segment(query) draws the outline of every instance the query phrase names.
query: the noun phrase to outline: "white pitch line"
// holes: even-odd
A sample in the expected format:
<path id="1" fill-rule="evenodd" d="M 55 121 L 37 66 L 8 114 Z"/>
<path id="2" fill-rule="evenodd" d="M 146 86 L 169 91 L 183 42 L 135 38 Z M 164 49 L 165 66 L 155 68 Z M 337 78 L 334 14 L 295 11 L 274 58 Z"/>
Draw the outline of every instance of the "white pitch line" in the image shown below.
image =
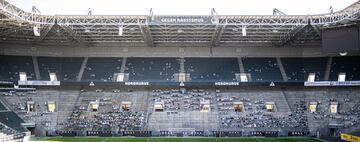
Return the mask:
<path id="1" fill-rule="evenodd" d="M 100 142 L 106 142 L 109 138 L 109 137 L 105 139 Z"/>

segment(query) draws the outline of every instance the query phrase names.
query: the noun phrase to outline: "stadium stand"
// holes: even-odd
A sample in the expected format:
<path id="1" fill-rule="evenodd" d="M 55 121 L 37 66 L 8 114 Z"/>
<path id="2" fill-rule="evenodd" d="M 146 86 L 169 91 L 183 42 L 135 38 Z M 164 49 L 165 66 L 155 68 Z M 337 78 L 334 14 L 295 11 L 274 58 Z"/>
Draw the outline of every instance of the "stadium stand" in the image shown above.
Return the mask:
<path id="1" fill-rule="evenodd" d="M 185 58 L 185 69 L 187 73 L 190 73 L 191 80 L 194 81 L 236 81 L 235 73 L 239 73 L 239 66 L 236 58 Z"/>
<path id="2" fill-rule="evenodd" d="M 2 134 L 9 135 L 13 134 L 16 132 L 14 130 L 1 123 L 0 124 L 0 134 L 2 133 Z M 1 138 L 1 134 L 0 136 L 0 140 Z"/>
<path id="3" fill-rule="evenodd" d="M 221 127 L 225 130 L 233 130 L 254 128 L 265 128 L 269 131 L 274 130 L 277 128 L 287 128 L 293 130 L 306 131 L 307 125 L 307 119 L 303 112 L 297 111 L 291 112 L 288 105 L 286 100 L 283 95 L 279 90 L 268 90 L 263 88 L 264 91 L 256 91 L 244 90 L 241 93 L 229 92 L 218 93 L 217 96 L 218 109 L 222 111 L 220 116 L 221 122 Z M 235 112 L 233 106 L 234 102 L 243 102 L 243 108 L 242 112 Z M 275 106 L 273 106 L 275 110 L 273 112 L 269 113 L 267 109 L 267 102 L 274 102 Z"/>
<path id="4" fill-rule="evenodd" d="M 327 58 L 316 57 L 312 58 L 303 58 L 303 64 L 305 76 L 304 76 L 306 80 L 309 73 L 314 73 L 316 74 L 315 81 L 322 81 L 324 80 L 325 72 L 326 68 Z"/>
<path id="5" fill-rule="evenodd" d="M 103 130 L 105 135 L 110 135 L 107 131 L 112 131 L 111 135 L 117 134 L 144 136 L 149 135 L 158 135 L 160 131 L 167 136 L 175 136 L 180 132 L 184 135 L 193 135 L 195 130 L 204 130 L 203 135 L 210 135 L 207 131 L 223 131 L 225 136 L 256 136 L 302 136 L 309 135 L 314 136 L 318 130 L 329 126 L 330 122 L 339 125 L 346 129 L 355 128 L 360 125 L 359 98 L 356 94 L 360 91 L 356 88 L 349 90 L 339 88 L 329 89 L 310 89 L 253 87 L 236 90 L 224 90 L 220 91 L 200 89 L 186 90 L 147 90 L 116 92 L 110 88 L 102 89 L 77 91 L 64 89 L 59 91 L 39 89 L 36 94 L 30 93 L 16 93 L 11 96 L 3 97 L 19 115 L 26 122 L 34 122 L 39 127 L 44 127 L 48 134 L 54 135 L 58 134 L 65 135 L 69 133 L 52 133 L 56 131 L 78 131 L 73 135 L 102 135 Z M 34 102 L 36 106 L 36 112 L 24 113 L 23 105 L 28 101 Z M 47 106 L 48 101 L 56 101 L 57 112 L 49 112 Z M 337 102 L 339 106 L 336 114 L 329 112 L 329 106 L 332 102 Z M 310 102 L 318 102 L 316 112 L 309 112 L 309 106 Z M 122 102 L 131 102 L 131 107 L 128 111 L 121 109 Z M 242 102 L 243 106 L 242 111 L 235 111 L 234 103 Z M 163 112 L 156 112 L 155 106 L 158 102 L 162 102 Z M 22 121 L 18 120 L 16 126 L 14 121 L 3 123 L 16 128 Z M 209 109 L 202 110 L 202 102 L 207 102 L 208 99 Z M 13 112 L 8 112 L 3 118 L 15 117 Z M 98 108 L 94 111 L 91 104 L 98 103 Z M 272 111 L 269 111 L 268 104 L 273 104 Z M 142 133 L 138 131 L 150 131 L 153 133 Z M 325 118 L 330 121 L 323 121 Z M 88 133 L 78 133 L 82 131 Z M 193 129 L 184 129 L 189 127 Z"/>
<path id="6" fill-rule="evenodd" d="M 110 131 L 115 129 L 113 128 L 117 128 L 122 131 L 127 130 L 141 130 L 144 126 L 145 122 L 144 121 L 144 113 L 138 112 L 133 112 L 113 111 L 115 112 L 100 113 L 95 115 L 97 116 L 93 117 L 83 117 L 79 114 L 78 113 L 74 113 L 73 112 L 72 117 L 67 125 L 68 129 L 71 130 L 78 130 L 97 131 Z M 79 116 L 77 117 L 74 116 Z"/>
<path id="7" fill-rule="evenodd" d="M 38 61 L 39 69 L 41 77 L 41 80 L 45 80 L 49 81 L 50 79 L 49 73 L 56 73 L 56 75 L 60 75 L 61 70 L 62 62 L 61 58 L 54 58 L 42 57 L 38 57 Z M 60 77 L 57 78 L 60 79 Z"/>
<path id="8" fill-rule="evenodd" d="M 282 58 L 281 60 L 283 65 L 285 69 L 285 71 L 289 81 L 298 81 L 303 82 L 305 79 L 305 75 L 303 71 L 304 69 L 303 65 L 304 67 L 303 59 L 301 58 Z"/>
<path id="9" fill-rule="evenodd" d="M 321 81 L 324 79 L 324 75 L 327 58 L 321 57 L 317 57 L 319 58 L 281 58 L 281 60 L 287 75 L 289 81 L 302 82 L 307 80 L 307 76 L 311 73 L 315 73 L 316 74 L 315 81 Z"/>
<path id="10" fill-rule="evenodd" d="M 173 75 L 180 72 L 180 68 L 179 59 L 173 58 L 128 58 L 125 68 L 125 73 L 130 73 L 129 81 L 173 81 Z M 238 63 L 236 58 L 186 58 L 185 67 L 185 71 L 191 74 L 192 81 L 203 81 L 207 82 L 216 81 L 236 81 L 235 74 L 240 72 Z M 323 81 L 325 73 L 327 60 L 329 58 L 323 57 L 307 57 L 305 58 L 281 58 L 284 69 L 289 81 L 294 82 L 302 82 L 306 80 L 309 73 L 316 73 L 315 81 Z M 38 57 L 41 80 L 49 80 L 49 73 L 56 73 L 58 80 L 65 81 L 76 81 L 77 77 L 79 73 L 83 58 L 65 57 Z M 113 81 L 114 73 L 120 73 L 121 64 L 122 58 L 89 58 L 84 72 L 82 81 L 101 81 L 106 82 Z M 282 81 L 280 70 L 274 58 L 242 58 L 244 67 L 246 73 L 250 73 L 253 82 L 274 81 Z M 2 60 L 1 73 L 0 78 L 4 81 L 17 81 L 19 78 L 19 72 L 27 72 L 27 76 L 29 80 L 36 80 L 31 57 L 19 56 L 1 56 Z M 334 57 L 331 65 L 330 80 L 337 81 L 338 74 L 343 72 L 346 73 L 346 81 L 360 80 L 359 73 L 359 57 Z M 209 62 L 213 66 L 207 66 Z"/>
<path id="11" fill-rule="evenodd" d="M 207 82 L 218 81 L 236 81 L 235 73 L 240 73 L 238 63 L 236 58 L 187 58 L 184 64 L 186 72 L 190 73 L 192 81 L 203 81 Z M 173 58 L 128 58 L 125 68 L 125 73 L 130 73 L 129 81 L 173 81 L 173 75 L 180 72 L 180 68 L 179 59 Z M 315 81 L 323 81 L 326 69 L 327 57 L 307 57 L 305 58 L 281 58 L 284 69 L 289 81 L 296 82 L 302 82 L 306 80 L 309 73 L 316 73 Z M 79 73 L 83 58 L 65 57 L 37 57 L 41 76 L 41 80 L 49 80 L 49 73 L 56 73 L 58 80 L 65 81 L 76 81 L 77 77 Z M 89 58 L 84 72 L 82 81 L 99 81 L 106 82 L 113 81 L 114 73 L 120 73 L 121 64 L 122 58 Z M 282 81 L 280 70 L 274 58 L 242 58 L 245 72 L 251 74 L 252 81 L 256 82 L 271 81 Z M 36 80 L 31 57 L 19 56 L 1 56 L 2 60 L 1 73 L 0 78 L 4 81 L 17 81 L 19 78 L 19 72 L 27 72 L 28 80 Z M 346 81 L 360 80 L 359 71 L 358 57 L 334 57 L 333 61 L 331 65 L 330 80 L 336 81 L 339 73 L 346 72 Z M 213 66 L 207 66 L 210 62 Z"/>
<path id="12" fill-rule="evenodd" d="M 347 57 L 334 57 L 333 60 L 330 75 L 330 80 L 335 81 L 337 81 L 339 73 L 346 73 L 346 79 L 347 81 L 360 80 L 360 58 L 356 56 L 351 56 Z"/>
<path id="13" fill-rule="evenodd" d="M 330 127 L 330 124 L 336 124 L 340 126 L 344 131 L 349 128 L 357 128 L 359 125 L 360 116 L 359 109 L 359 97 L 357 94 L 357 89 L 348 89 L 332 88 L 334 89 L 322 90 L 310 90 L 306 89 L 306 91 L 302 90 L 294 91 L 296 90 L 288 90 L 288 89 L 284 91 L 285 96 L 293 112 L 299 110 L 295 105 L 301 105 L 300 109 L 304 109 L 307 110 L 308 121 L 309 123 L 309 128 L 312 132 L 316 131 L 320 129 L 323 131 Z M 330 113 L 330 106 L 331 102 L 338 102 L 337 113 Z M 311 102 L 316 102 L 317 104 L 314 112 L 310 112 L 310 106 L 309 106 Z M 323 121 L 325 118 L 330 121 L 327 123 Z M 336 132 L 337 136 L 340 132 Z"/>
<path id="14" fill-rule="evenodd" d="M 129 80 L 132 81 L 171 81 L 173 80 L 173 76 L 175 73 L 179 73 L 180 66 L 178 62 L 178 59 L 174 58 L 128 58 L 127 60 L 125 73 L 129 73 Z"/>
<path id="15" fill-rule="evenodd" d="M 311 139 L 328 137 L 332 141 L 342 136 L 348 140 L 354 136 L 358 139 L 359 133 L 350 133 L 360 128 L 360 60 L 359 36 L 360 0 L 342 10 L 328 13 L 312 15 L 288 15 L 275 8 L 272 15 L 219 15 L 213 8 L 210 15 L 154 15 L 152 8 L 148 15 L 93 15 L 90 8 L 87 15 L 44 15 L 33 5 L 32 12 L 28 12 L 4 0 L 0 1 L 0 141 L 27 141 L 26 137 L 32 134 L 41 137 L 51 136 L 58 141 L 63 141 L 58 136 L 69 137 L 68 141 L 80 141 L 77 137 L 86 136 L 87 141 L 126 141 L 130 137 L 149 137 L 132 141 L 157 141 L 159 137 L 182 137 L 195 136 L 197 141 L 238 141 L 238 138 L 228 139 L 227 137 L 256 137 L 251 139 L 257 141 L 288 141 L 286 137 L 302 137 L 291 141 L 319 141 Z M 58 81 L 50 82 L 49 73 L 56 73 Z M 18 79 L 20 72 L 26 72 L 28 81 Z M 346 81 L 337 81 L 339 73 L 346 73 Z M 307 81 L 310 72 L 316 74 L 314 82 L 311 75 Z M 174 138 L 160 138 L 160 141 L 169 141 Z M 226 137 L 220 139 L 199 137 Z M 113 137 L 104 139 L 92 137 Z M 275 139 L 263 137 L 281 137 Z"/>
<path id="16" fill-rule="evenodd" d="M 76 79 L 78 75 L 83 58 L 63 58 L 62 67 L 60 75 L 61 80 L 66 81 L 76 81 Z"/>
<path id="17" fill-rule="evenodd" d="M 105 130 L 114 131 L 114 129 L 127 130 L 143 130 L 146 123 L 146 115 L 145 111 L 147 106 L 146 93 L 136 92 L 138 93 L 120 92 L 116 93 L 110 92 L 104 92 L 97 90 L 84 91 L 76 90 L 74 91 L 72 87 L 70 90 L 47 90 L 49 89 L 42 90 L 37 90 L 36 94 L 32 93 L 16 93 L 11 96 L 6 96 L 3 98 L 9 102 L 10 106 L 25 122 L 34 123 L 38 126 L 50 132 L 47 134 L 54 134 L 55 131 L 79 130 L 88 131 L 96 131 Z M 122 102 L 131 102 L 131 107 L 128 112 L 120 110 Z M 26 105 L 28 101 L 35 103 L 35 112 L 27 112 L 27 107 Z M 96 112 L 91 111 L 91 102 L 98 102 L 99 106 Z M 55 111 L 50 113 L 48 105 L 49 101 L 55 103 Z"/>
<path id="18" fill-rule="evenodd" d="M 33 57 L 27 56 L 5 56 L 1 55 L 0 58 L 0 65 L 1 63 L 0 70 L 0 80 L 7 81 L 15 81 L 19 80 L 19 72 L 26 72 L 27 74 L 28 80 L 36 80 L 35 76 L 33 63 L 32 58 Z"/>
<path id="19" fill-rule="evenodd" d="M 14 140 L 15 136 L 18 132 L 11 128 L 1 123 L 0 124 L 0 141 L 4 142 L 9 141 L 10 141 Z"/>
<path id="20" fill-rule="evenodd" d="M 21 127 L 21 123 L 25 123 L 24 122 L 18 115 L 13 112 L 9 111 L 5 111 L 7 112 L 0 112 L 0 122 L 10 127 L 19 132 L 25 132 L 26 130 L 22 125 Z"/>
<path id="21" fill-rule="evenodd" d="M 0 102 L 0 110 L 7 110 L 5 106 L 1 103 L 1 100 Z"/>
<path id="22" fill-rule="evenodd" d="M 113 81 L 114 75 L 114 73 L 119 73 L 121 68 L 122 60 L 122 58 L 89 58 L 82 78 L 83 81 L 96 81 L 109 82 Z"/>
<path id="23" fill-rule="evenodd" d="M 39 68 L 41 76 L 41 80 L 50 80 L 49 73 L 56 73 L 58 80 L 67 81 L 76 81 L 76 78 L 79 72 L 82 61 L 83 58 L 73 58 L 69 57 L 65 58 L 61 57 L 38 57 L 38 60 Z"/>
<path id="24" fill-rule="evenodd" d="M 275 58 L 242 58 L 242 59 L 244 66 L 245 72 L 251 74 L 252 81 L 256 82 L 271 81 L 283 81 L 280 70 L 278 66 Z"/>

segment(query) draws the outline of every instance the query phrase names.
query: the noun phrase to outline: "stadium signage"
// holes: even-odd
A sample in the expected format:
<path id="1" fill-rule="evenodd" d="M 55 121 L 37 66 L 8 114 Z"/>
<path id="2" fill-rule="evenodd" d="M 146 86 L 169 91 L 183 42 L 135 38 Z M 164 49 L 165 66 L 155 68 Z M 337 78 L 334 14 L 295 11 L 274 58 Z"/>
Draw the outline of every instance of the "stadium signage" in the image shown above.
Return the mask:
<path id="1" fill-rule="evenodd" d="M 239 84 L 239 82 L 215 82 L 215 86 L 238 86 Z"/>
<path id="2" fill-rule="evenodd" d="M 0 84 L 13 84 L 13 82 L 4 81 L 0 81 Z"/>
<path id="3" fill-rule="evenodd" d="M 149 82 L 125 82 L 125 85 L 129 85 L 140 86 L 148 86 L 149 84 Z"/>
<path id="4" fill-rule="evenodd" d="M 200 23 L 204 22 L 204 19 L 202 18 L 161 18 L 160 21 L 164 23 Z"/>
<path id="5" fill-rule="evenodd" d="M 334 81 L 322 81 L 318 82 L 304 82 L 304 86 L 360 86 L 360 81 L 346 81 L 342 82 Z"/>
<path id="6" fill-rule="evenodd" d="M 176 16 L 156 16 L 154 17 L 153 17 L 150 23 L 155 24 L 212 24 L 214 21 L 212 17 L 203 17 L 199 16 L 197 18 L 196 16 L 192 17 Z"/>
<path id="7" fill-rule="evenodd" d="M 335 81 L 330 83 L 332 84 L 330 85 L 335 86 L 360 86 L 360 81 L 349 81 L 339 82 Z"/>
<path id="8" fill-rule="evenodd" d="M 326 81 L 321 81 L 323 82 L 304 82 L 304 86 L 330 86 L 330 82 Z"/>
<path id="9" fill-rule="evenodd" d="M 18 81 L 18 85 L 23 85 L 38 86 L 60 86 L 60 81 Z"/>

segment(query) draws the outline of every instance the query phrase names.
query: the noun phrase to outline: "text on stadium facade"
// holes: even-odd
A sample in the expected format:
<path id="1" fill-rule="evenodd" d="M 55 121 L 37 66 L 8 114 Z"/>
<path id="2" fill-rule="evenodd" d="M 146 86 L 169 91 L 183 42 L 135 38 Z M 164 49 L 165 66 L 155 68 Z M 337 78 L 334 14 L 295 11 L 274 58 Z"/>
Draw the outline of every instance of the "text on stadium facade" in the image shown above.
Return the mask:
<path id="1" fill-rule="evenodd" d="M 342 82 L 334 81 L 320 81 L 316 82 L 304 82 L 304 86 L 360 86 L 360 81 L 346 81 Z"/>
<path id="2" fill-rule="evenodd" d="M 239 84 L 239 82 L 215 82 L 215 85 L 218 86 L 238 86 Z"/>
<path id="3" fill-rule="evenodd" d="M 149 82 L 125 82 L 125 85 L 141 85 L 139 86 L 143 85 L 148 86 L 149 84 Z"/>
<path id="4" fill-rule="evenodd" d="M 164 23 L 203 23 L 205 20 L 202 18 L 161 18 L 160 21 Z"/>

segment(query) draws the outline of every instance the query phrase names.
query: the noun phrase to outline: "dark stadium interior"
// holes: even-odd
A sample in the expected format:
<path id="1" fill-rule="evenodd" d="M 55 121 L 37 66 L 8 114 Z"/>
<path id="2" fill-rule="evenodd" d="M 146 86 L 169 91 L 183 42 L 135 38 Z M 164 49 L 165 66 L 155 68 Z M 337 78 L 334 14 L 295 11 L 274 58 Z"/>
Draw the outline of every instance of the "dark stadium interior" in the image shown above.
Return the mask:
<path id="1" fill-rule="evenodd" d="M 68 81 L 76 81 L 76 77 L 80 69 L 80 68 L 83 58 L 66 58 L 46 57 L 38 57 L 39 67 L 41 80 L 50 80 L 49 75 L 49 73 L 57 73 L 55 74 L 59 75 L 59 80 Z"/>
<path id="2" fill-rule="evenodd" d="M 185 61 L 185 69 L 187 73 L 190 73 L 192 81 L 234 81 L 236 80 L 235 73 L 239 73 L 239 67 L 238 62 L 236 58 L 186 58 Z"/>
<path id="3" fill-rule="evenodd" d="M 174 74 L 179 72 L 180 68 L 180 65 L 176 58 L 128 58 L 127 61 L 125 72 L 130 74 L 129 76 L 129 80 L 134 81 L 147 81 L 145 80 L 152 81 L 171 81 L 173 77 Z"/>
<path id="4" fill-rule="evenodd" d="M 9 80 L 7 81 L 14 80 L 19 80 L 19 72 L 27 72 L 28 78 L 30 80 L 35 80 L 35 74 L 34 72 L 32 59 L 30 56 L 26 57 L 5 56 L 1 56 L 1 61 L 0 59 L 1 65 L 1 73 L 0 78 L 3 80 Z"/>
<path id="5" fill-rule="evenodd" d="M 274 81 L 281 81 L 282 79 L 281 75 L 280 70 L 275 59 L 276 58 L 244 58 L 243 61 L 244 67 L 246 72 L 250 73 L 253 80 L 254 81 L 260 81 L 258 82 L 265 81 L 269 82 Z"/>
<path id="6" fill-rule="evenodd" d="M 333 60 L 330 76 L 331 76 L 330 78 L 331 80 L 335 80 L 337 79 L 337 75 L 341 72 L 345 72 L 347 73 L 346 80 L 360 80 L 360 62 L 359 58 L 353 57 L 342 57 L 344 58 L 335 57 Z"/>
<path id="7" fill-rule="evenodd" d="M 324 80 L 324 75 L 326 68 L 327 58 L 313 57 L 315 58 L 281 58 L 281 60 L 285 69 L 286 73 L 287 76 L 289 81 L 298 81 L 303 82 L 307 77 L 309 73 L 316 73 L 316 81 L 320 81 Z"/>
<path id="8" fill-rule="evenodd" d="M 146 81 L 173 82 L 173 75 L 180 72 L 180 58 L 152 58 L 127 58 L 126 64 L 123 73 L 129 73 L 129 81 Z M 238 58 L 185 58 L 184 66 L 186 73 L 189 73 L 192 81 L 208 82 L 217 81 L 236 81 L 235 74 L 240 73 Z M 81 67 L 83 63 L 84 58 L 63 57 L 35 57 L 38 61 L 41 80 L 49 80 L 49 73 L 56 73 L 58 80 L 72 82 L 76 82 Z M 303 82 L 311 72 L 316 74 L 316 81 L 323 81 L 324 79 L 328 57 L 296 58 L 288 57 L 290 58 L 280 58 L 289 82 Z M 94 81 L 105 82 L 113 82 L 114 73 L 121 73 L 121 67 L 123 58 L 104 58 L 89 58 L 86 64 L 82 78 L 80 82 Z M 252 82 L 284 82 L 277 62 L 275 58 L 255 58 L 247 57 L 242 59 L 245 72 L 251 74 Z M 36 80 L 32 57 L 24 56 L 6 56 L 2 55 L 1 57 L 5 61 L 2 65 L 2 74 L 1 79 L 5 81 L 15 81 L 19 80 L 19 72 L 26 72 L 28 80 Z M 333 81 L 337 81 L 339 73 L 346 73 L 346 80 L 360 80 L 360 57 L 356 56 L 350 56 L 348 57 L 333 57 L 330 70 L 330 76 L 329 80 Z"/>
<path id="9" fill-rule="evenodd" d="M 120 71 L 120 68 L 122 63 L 122 59 L 120 58 L 89 58 L 87 62 L 85 70 L 84 69 L 83 79 L 86 80 L 90 81 L 95 80 L 107 82 L 108 81 L 112 81 L 113 79 L 113 74 Z"/>

